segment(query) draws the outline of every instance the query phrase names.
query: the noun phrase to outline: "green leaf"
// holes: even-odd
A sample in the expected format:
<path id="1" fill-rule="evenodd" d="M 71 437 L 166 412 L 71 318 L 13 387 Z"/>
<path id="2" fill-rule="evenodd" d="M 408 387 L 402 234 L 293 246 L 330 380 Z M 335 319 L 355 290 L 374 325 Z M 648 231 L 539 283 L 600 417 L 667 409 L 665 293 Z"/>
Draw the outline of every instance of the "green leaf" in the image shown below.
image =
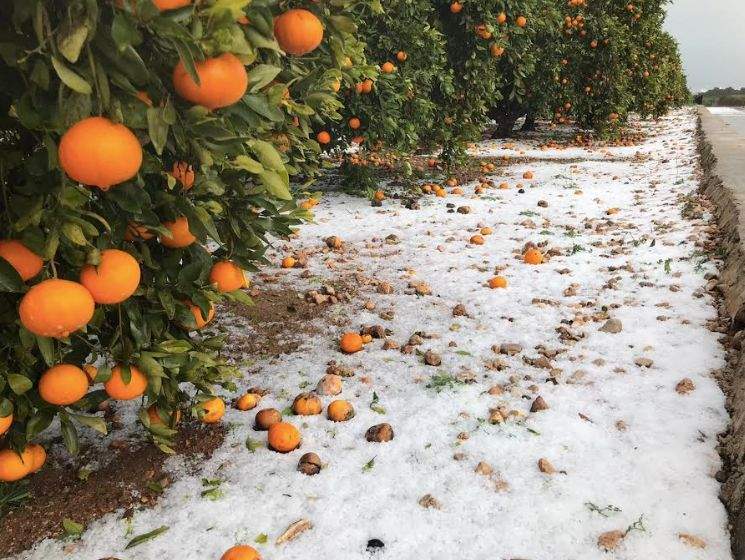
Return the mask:
<path id="1" fill-rule="evenodd" d="M 56 363 L 54 342 L 52 338 L 44 337 L 36 335 L 36 342 L 39 349 L 46 364 L 50 367 Z"/>
<path id="2" fill-rule="evenodd" d="M 329 20 L 332 26 L 339 31 L 349 33 L 356 33 L 357 29 L 357 26 L 351 18 L 347 16 L 341 15 L 334 15 L 329 17 Z"/>
<path id="3" fill-rule="evenodd" d="M 62 231 L 65 236 L 66 237 L 75 244 L 78 245 L 84 246 L 88 244 L 88 242 L 82 229 L 80 225 L 75 223 L 69 222 L 62 225 Z"/>
<path id="4" fill-rule="evenodd" d="M 160 155 L 162 153 L 167 141 L 169 129 L 169 125 L 166 119 L 165 110 L 158 107 L 149 107 L 147 111 L 148 130 L 150 138 L 156 151 Z"/>
<path id="5" fill-rule="evenodd" d="M 74 456 L 78 454 L 79 450 L 79 444 L 77 431 L 75 427 L 71 422 L 68 415 L 63 412 L 60 416 L 60 425 L 64 443 L 69 453 Z"/>
<path id="6" fill-rule="evenodd" d="M 100 417 L 77 414 L 72 414 L 72 412 L 69 416 L 81 424 L 88 427 L 93 429 L 98 432 L 104 435 L 107 435 L 108 431 L 107 425 L 104 419 Z"/>
<path id="7" fill-rule="evenodd" d="M 280 174 L 274 171 L 265 171 L 259 175 L 262 183 L 266 188 L 268 193 L 275 198 L 282 200 L 291 200 L 292 196 L 286 183 Z"/>
<path id="8" fill-rule="evenodd" d="M 259 162 L 248 156 L 244 155 L 239 155 L 232 162 L 234 167 L 241 169 L 253 174 L 259 174 L 264 171 L 264 167 Z"/>
<path id="9" fill-rule="evenodd" d="M 271 143 L 261 140 L 254 140 L 249 143 L 251 148 L 257 156 L 264 167 L 277 171 L 285 169 L 281 155 Z"/>
<path id="10" fill-rule="evenodd" d="M 258 544 L 264 544 L 268 541 L 268 537 L 266 533 L 261 533 L 255 538 L 254 542 Z"/>
<path id="11" fill-rule="evenodd" d="M 282 70 L 282 68 L 276 66 L 264 64 L 260 64 L 253 67 L 248 74 L 249 77 L 250 91 L 255 92 L 259 90 L 271 82 Z"/>
<path id="12" fill-rule="evenodd" d="M 142 42 L 142 37 L 131 17 L 121 11 L 116 11 L 112 22 L 111 35 L 119 50 L 123 50 L 127 47 L 133 45 L 138 45 Z"/>
<path id="13" fill-rule="evenodd" d="M 29 378 L 19 374 L 9 374 L 7 377 L 8 383 L 12 391 L 17 395 L 21 395 L 25 393 L 30 390 L 33 386 L 33 382 Z"/>
<path id="14" fill-rule="evenodd" d="M 169 530 L 169 526 L 162 526 L 147 533 L 139 535 L 130 540 L 126 546 L 125 545 L 125 550 L 132 548 L 155 538 Z"/>
<path id="15" fill-rule="evenodd" d="M 62 522 L 63 528 L 66 535 L 71 536 L 79 536 L 83 533 L 84 529 L 83 525 L 72 520 L 68 518 L 64 518 Z"/>
<path id="16" fill-rule="evenodd" d="M 18 273 L 9 262 L 2 258 L 0 258 L 0 292 L 10 292 L 19 293 L 24 291 L 25 287 L 23 281 Z"/>
<path id="17" fill-rule="evenodd" d="M 52 57 L 52 64 L 61 81 L 69 88 L 79 93 L 88 95 L 92 93 L 92 89 L 90 84 L 86 80 L 69 68 L 61 61 L 55 57 Z"/>
<path id="18" fill-rule="evenodd" d="M 89 30 L 88 25 L 84 22 L 64 31 L 58 40 L 58 48 L 60 52 L 69 62 L 73 63 L 77 62 L 84 44 L 88 36 Z"/>

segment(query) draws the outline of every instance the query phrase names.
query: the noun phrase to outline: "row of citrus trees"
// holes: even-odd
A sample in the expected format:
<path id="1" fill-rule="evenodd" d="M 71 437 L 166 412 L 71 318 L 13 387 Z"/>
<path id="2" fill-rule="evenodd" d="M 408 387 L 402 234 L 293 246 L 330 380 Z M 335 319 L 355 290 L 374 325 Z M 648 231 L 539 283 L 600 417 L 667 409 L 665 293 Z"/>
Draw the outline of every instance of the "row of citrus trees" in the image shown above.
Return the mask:
<path id="1" fill-rule="evenodd" d="M 333 0 L 300 5 L 264 0 L 9 0 L 0 4 L 0 19 L 5 23 L 0 54 L 0 393 L 0 480 L 16 480 L 43 463 L 43 449 L 26 445 L 57 419 L 69 451 L 77 451 L 79 425 L 106 432 L 106 423 L 95 413 L 103 400 L 143 399 L 140 420 L 166 452 L 183 408 L 206 422 L 219 420 L 226 404 L 214 395 L 217 388 L 230 389 L 237 370 L 221 356 L 223 338 L 198 333 L 215 315 L 215 304 L 225 298 L 247 303 L 245 272 L 261 266 L 270 237 L 287 237 L 293 227 L 310 218 L 314 198 L 296 204 L 290 187 L 312 179 L 324 150 L 360 145 L 367 149 L 442 149 L 443 161 L 455 161 L 493 118 L 505 134 L 520 115 L 577 121 L 600 129 L 619 125 L 631 110 L 656 116 L 682 100 L 686 92 L 675 43 L 661 31 L 663 2 L 644 0 L 633 6 L 607 0 L 461 0 L 387 0 Z"/>

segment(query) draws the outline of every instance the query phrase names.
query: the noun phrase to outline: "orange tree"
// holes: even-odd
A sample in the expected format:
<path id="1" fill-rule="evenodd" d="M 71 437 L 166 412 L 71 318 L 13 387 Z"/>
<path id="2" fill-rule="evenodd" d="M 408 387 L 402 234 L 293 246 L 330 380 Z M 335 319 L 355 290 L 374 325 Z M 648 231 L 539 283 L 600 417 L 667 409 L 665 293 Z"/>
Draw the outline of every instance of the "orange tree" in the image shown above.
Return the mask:
<path id="1" fill-rule="evenodd" d="M 342 106 L 335 94 L 336 82 L 356 80 L 355 65 L 365 62 L 344 1 L 297 10 L 282 5 L 235 0 L 34 0 L 13 0 L 0 4 L 0 18 L 4 23 L 0 65 L 0 206 L 0 438 L 19 451 L 58 416 L 66 445 L 75 453 L 79 424 L 106 431 L 104 420 L 92 413 L 104 399 L 142 399 L 141 420 L 165 451 L 182 407 L 189 401 L 193 413 L 207 422 L 219 418 L 225 405 L 212 394 L 217 385 L 230 389 L 237 372 L 222 355 L 223 337 L 198 333 L 214 316 L 216 303 L 225 298 L 246 302 L 244 273 L 261 263 L 270 236 L 285 236 L 310 214 L 294 204 L 289 177 L 312 175 L 320 148 L 311 133 Z"/>

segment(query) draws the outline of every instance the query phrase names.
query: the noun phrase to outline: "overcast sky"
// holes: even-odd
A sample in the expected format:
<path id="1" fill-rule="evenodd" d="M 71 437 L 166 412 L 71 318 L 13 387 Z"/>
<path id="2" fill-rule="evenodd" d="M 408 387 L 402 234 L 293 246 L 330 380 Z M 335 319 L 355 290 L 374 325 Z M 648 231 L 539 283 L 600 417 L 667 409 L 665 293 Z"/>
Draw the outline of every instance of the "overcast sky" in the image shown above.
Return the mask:
<path id="1" fill-rule="evenodd" d="M 690 89 L 694 91 L 726 86 L 745 87 L 745 0 L 673 0 L 668 9 L 666 26 L 679 42 Z"/>

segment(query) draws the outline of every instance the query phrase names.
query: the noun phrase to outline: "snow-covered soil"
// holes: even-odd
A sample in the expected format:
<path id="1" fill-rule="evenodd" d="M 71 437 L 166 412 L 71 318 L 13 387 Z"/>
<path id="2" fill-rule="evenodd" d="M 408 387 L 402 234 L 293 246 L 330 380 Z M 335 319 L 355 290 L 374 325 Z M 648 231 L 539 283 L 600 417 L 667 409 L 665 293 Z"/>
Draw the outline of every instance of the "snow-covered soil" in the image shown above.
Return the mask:
<path id="1" fill-rule="evenodd" d="M 321 335 L 306 339 L 296 352 L 265 363 L 241 384 L 271 390 L 259 406 L 285 409 L 297 393 L 314 387 L 331 359 L 351 367 L 355 375 L 344 379 L 341 397 L 351 401 L 358 414 L 346 423 L 332 423 L 323 416 L 286 418 L 302 431 L 303 447 L 285 456 L 254 445 L 266 436 L 252 429 L 254 412 L 228 411 L 231 428 L 225 445 L 206 461 L 199 476 L 185 475 L 168 488 L 158 507 L 136 513 L 130 523 L 113 514 L 92 525 L 77 542 L 43 542 L 20 559 L 214 560 L 236 543 L 252 544 L 268 560 L 454 559 L 588 560 L 593 559 L 730 560 L 726 513 L 718 499 L 716 435 L 727 426 L 724 398 L 711 371 L 723 366 L 723 352 L 707 323 L 717 318 L 704 276 L 716 270 L 695 243 L 706 238 L 707 215 L 684 219 L 682 210 L 696 193 L 694 113 L 682 110 L 656 124 L 644 124 L 649 140 L 635 148 L 525 153 L 546 159 L 501 168 L 490 179 L 510 186 L 473 195 L 474 184 L 463 186 L 465 194 L 422 198 L 420 210 L 409 210 L 390 200 L 378 209 L 362 199 L 329 193 L 316 209 L 316 221 L 274 256 L 307 249 L 308 269 L 276 270 L 271 288 L 316 289 L 325 281 L 355 278 L 363 296 L 330 311 L 344 329 L 321 324 Z M 412 354 L 384 348 L 377 338 L 355 355 L 340 354 L 337 341 L 342 331 L 381 324 L 402 348 L 416 331 L 423 339 Z M 300 455 L 316 451 L 325 465 L 319 475 L 309 477 L 295 470 Z M 396 434 L 389 443 L 366 442 L 367 427 L 388 421 Z M 276 546 L 275 541 L 291 522 L 307 518 L 313 526 L 291 541 Z M 527 242 L 538 244 L 550 260 L 540 265 L 526 265 L 520 257 Z M 165 526 L 167 532 L 126 552 L 123 548 L 132 537 Z M 497 271 L 509 281 L 506 289 L 491 289 L 485 284 Z M 468 241 L 483 225 L 494 229 L 481 246 Z M 343 249 L 329 251 L 322 240 L 332 234 L 344 239 Z M 476 153 L 505 155 L 496 141 L 476 148 Z M 425 365 L 421 354 L 429 350 L 441 356 L 440 366 Z M 204 479 L 220 480 L 219 491 L 202 496 Z M 373 554 L 366 549 L 370 538 L 385 544 Z M 512 345 L 512 355 L 498 353 L 502 344 Z M 466 316 L 452 313 L 458 303 L 465 307 Z M 172 468 L 184 471 L 176 457 Z M 521 178 L 530 169 L 534 180 Z"/>

